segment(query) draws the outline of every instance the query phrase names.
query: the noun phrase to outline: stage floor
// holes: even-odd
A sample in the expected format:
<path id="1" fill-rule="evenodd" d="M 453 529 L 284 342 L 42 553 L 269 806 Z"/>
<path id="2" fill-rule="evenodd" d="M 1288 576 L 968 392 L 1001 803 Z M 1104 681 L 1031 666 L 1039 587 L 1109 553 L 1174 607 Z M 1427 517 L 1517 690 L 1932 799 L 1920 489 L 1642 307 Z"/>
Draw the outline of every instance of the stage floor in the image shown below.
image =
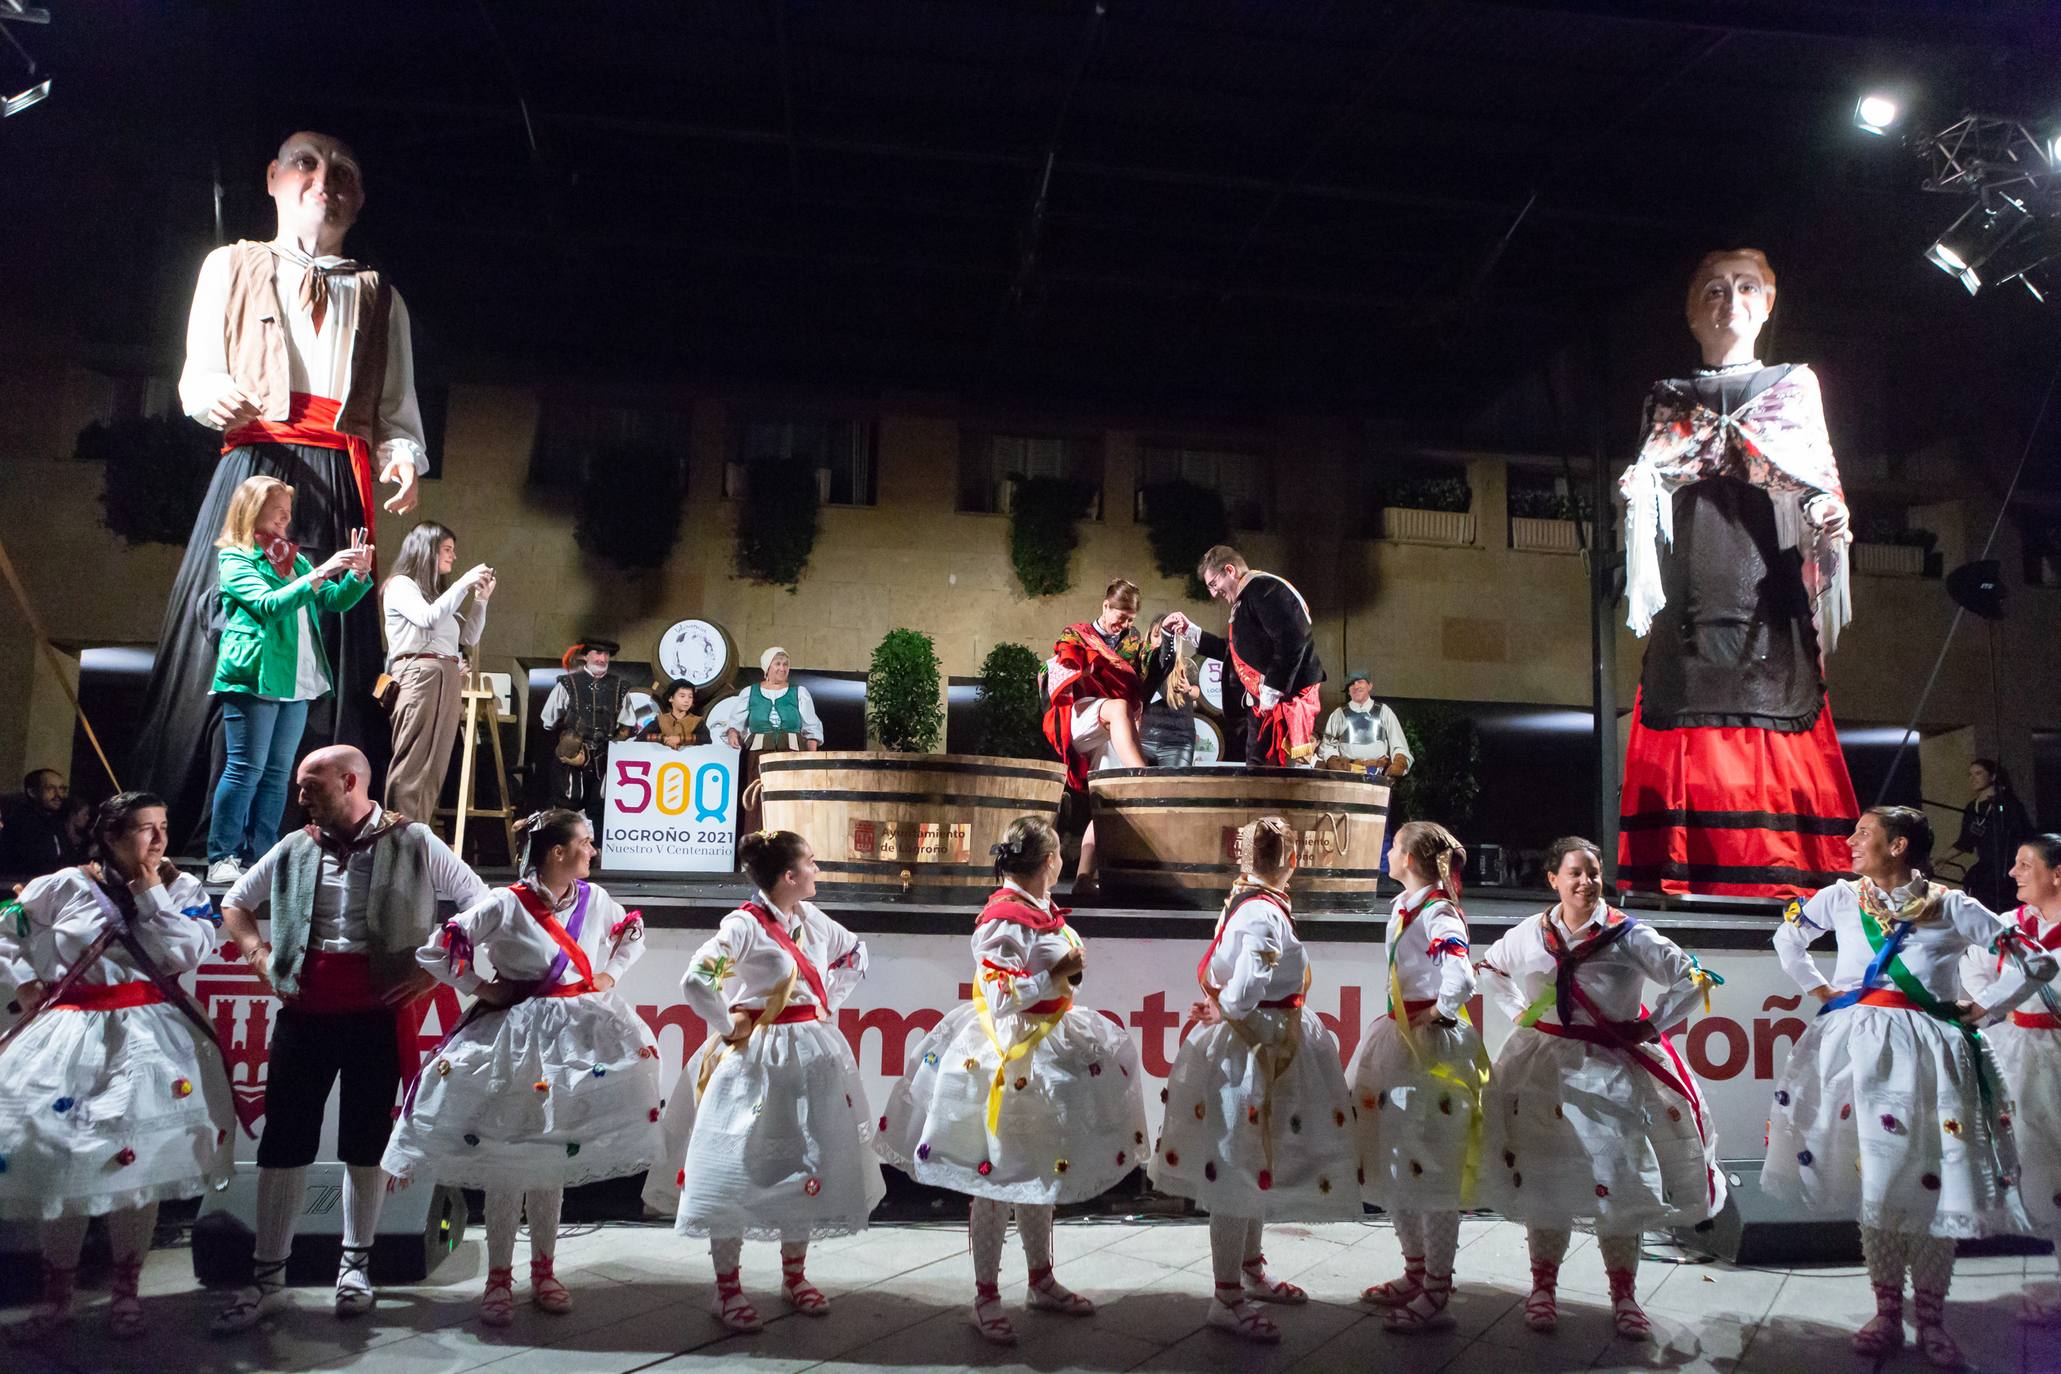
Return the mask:
<path id="1" fill-rule="evenodd" d="M 769 1324 L 758 1336 L 723 1338 L 705 1309 L 710 1290 L 705 1249 L 657 1224 L 571 1228 L 561 1239 L 558 1270 L 576 1296 L 573 1314 L 550 1318 L 519 1302 L 514 1326 L 491 1333 L 474 1321 L 484 1265 L 477 1228 L 425 1285 L 385 1290 L 375 1314 L 344 1324 L 330 1314 L 328 1288 L 298 1288 L 296 1309 L 237 1339 L 211 1341 L 204 1326 L 224 1296 L 196 1290 L 184 1245 L 152 1252 L 141 1287 L 151 1331 L 145 1340 L 118 1345 L 101 1334 L 105 1281 L 80 1294 L 85 1309 L 75 1332 L 35 1349 L 12 1348 L 5 1365 L 17 1374 L 156 1369 L 191 1371 L 495 1371 L 500 1374 L 620 1374 L 645 1370 L 850 1374 L 971 1369 L 1351 1372 L 1527 1374 L 1532 1371 L 1665 1369 L 1681 1374 L 1777 1374 L 1857 1368 L 1846 1340 L 1874 1306 L 1861 1268 L 1745 1269 L 1696 1261 L 1666 1246 L 1649 1249 L 1638 1290 L 1655 1330 L 1645 1343 L 1614 1339 L 1594 1240 L 1577 1234 L 1562 1273 L 1562 1327 L 1553 1337 L 1532 1334 L 1520 1320 L 1529 1274 L 1521 1228 L 1486 1216 L 1463 1221 L 1452 1328 L 1412 1338 L 1392 1335 L 1355 1300 L 1360 1288 L 1400 1272 L 1395 1234 L 1384 1222 L 1269 1227 L 1267 1251 L 1277 1273 L 1310 1289 L 1309 1306 L 1274 1310 L 1285 1336 L 1276 1348 L 1249 1347 L 1200 1324 L 1209 1290 L 1207 1226 L 1196 1222 L 1061 1221 L 1054 1240 L 1060 1278 L 1101 1305 L 1091 1321 L 1009 1309 L 1022 1343 L 1010 1350 L 984 1345 L 963 1316 L 971 1282 L 963 1225 L 888 1226 L 816 1246 L 808 1270 L 832 1301 L 831 1315 L 816 1321 L 780 1309 L 776 1247 L 748 1243 L 743 1264 L 747 1287 Z M 2027 1274 L 2051 1296 L 2056 1272 L 2051 1256 L 1963 1258 L 1948 1303 L 1948 1323 L 1977 1372 L 2035 1374 L 2061 1369 L 2061 1331 L 2021 1327 L 2012 1317 Z M 1021 1302 L 1024 1262 L 1012 1238 L 1001 1275 L 1006 1300 Z M 1923 1360 L 1908 1351 L 1889 1367 L 1920 1370 Z M 517 1248 L 518 1298 L 525 1292 L 524 1247 Z"/>

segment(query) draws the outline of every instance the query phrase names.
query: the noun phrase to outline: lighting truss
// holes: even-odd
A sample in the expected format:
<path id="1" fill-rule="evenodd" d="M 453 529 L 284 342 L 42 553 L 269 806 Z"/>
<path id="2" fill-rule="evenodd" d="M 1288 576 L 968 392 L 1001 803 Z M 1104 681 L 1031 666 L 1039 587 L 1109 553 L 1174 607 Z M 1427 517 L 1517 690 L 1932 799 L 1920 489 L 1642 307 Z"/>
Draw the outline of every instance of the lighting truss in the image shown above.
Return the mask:
<path id="1" fill-rule="evenodd" d="M 1926 168 L 1922 190 L 1972 198 L 1975 202 L 1929 250 L 1927 256 L 1974 294 L 1984 285 L 2019 280 L 2040 301 L 2047 297 L 2036 270 L 2061 254 L 2061 167 L 2056 164 L 2061 142 L 2036 135 L 2019 119 L 1967 113 L 1936 133 L 1912 136 L 1907 144 Z"/>
<path id="2" fill-rule="evenodd" d="M 6 27 L 0 27 L 0 35 L 26 65 L 31 84 L 19 92 L 7 94 L 0 87 L 0 117 L 13 116 L 39 103 L 49 96 L 53 81 L 46 75 L 39 81 L 34 80 L 39 74 L 38 63 Z M 51 17 L 46 9 L 30 5 L 23 0 L 0 0 L 0 26 L 12 23 L 49 25 Z"/>

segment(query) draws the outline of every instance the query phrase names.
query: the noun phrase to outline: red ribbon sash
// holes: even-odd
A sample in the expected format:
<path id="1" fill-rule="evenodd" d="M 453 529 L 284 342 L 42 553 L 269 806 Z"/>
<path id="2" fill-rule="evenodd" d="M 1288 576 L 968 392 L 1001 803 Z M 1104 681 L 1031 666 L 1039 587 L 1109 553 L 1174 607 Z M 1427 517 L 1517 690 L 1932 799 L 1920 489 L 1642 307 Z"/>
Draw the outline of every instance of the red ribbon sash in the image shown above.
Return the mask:
<path id="1" fill-rule="evenodd" d="M 556 918 L 546 902 L 525 883 L 518 883 L 509 889 L 526 911 L 567 956 L 570 963 L 580 976 L 580 983 L 591 989 L 593 985 L 593 972 L 590 958 L 578 942 L 574 941 Z M 557 995 L 554 990 L 546 989 L 543 995 Z"/>
<path id="2" fill-rule="evenodd" d="M 360 495 L 364 525 L 369 532 L 373 529 L 376 511 L 372 457 L 369 444 L 362 437 L 339 432 L 334 425 L 340 409 L 338 400 L 297 392 L 290 394 L 288 418 L 282 422 L 259 418 L 224 434 L 223 452 L 245 444 L 282 443 L 345 450 L 349 457 L 356 486 Z"/>
<path id="3" fill-rule="evenodd" d="M 829 1001 L 823 980 L 817 969 L 783 928 L 781 923 L 774 914 L 752 900 L 739 908 L 753 915 L 767 935 L 794 962 L 809 988 L 823 1017 L 827 1017 L 830 1012 Z"/>

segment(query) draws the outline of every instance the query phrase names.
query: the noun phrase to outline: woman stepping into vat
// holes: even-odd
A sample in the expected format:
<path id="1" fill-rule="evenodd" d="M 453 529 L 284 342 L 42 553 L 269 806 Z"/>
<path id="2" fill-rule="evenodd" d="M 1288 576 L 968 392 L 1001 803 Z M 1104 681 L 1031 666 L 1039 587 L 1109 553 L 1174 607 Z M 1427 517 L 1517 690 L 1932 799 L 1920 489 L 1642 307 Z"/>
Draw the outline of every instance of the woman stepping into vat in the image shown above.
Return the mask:
<path id="1" fill-rule="evenodd" d="M 1158 1145 L 1147 1170 L 1160 1191 L 1193 1199 L 1209 1212 L 1215 1290 L 1206 1321 L 1251 1341 L 1278 1342 L 1280 1329 L 1255 1303 L 1306 1303 L 1305 1291 L 1269 1275 L 1261 1245 L 1264 1222 L 1355 1220 L 1361 1215 L 1361 1179 L 1351 1102 L 1334 1037 L 1303 1001 L 1312 975 L 1306 950 L 1297 935 L 1287 888 L 1297 861 L 1295 835 L 1283 818 L 1266 815 L 1239 831 L 1240 874 L 1196 972 L 1204 997 L 1190 1009 L 1199 1026 L 1182 1045 L 1163 1095 L 1167 1108 Z"/>
<path id="2" fill-rule="evenodd" d="M 876 1150 L 918 1181 L 971 1195 L 970 1240 L 976 1281 L 971 1320 L 983 1337 L 1001 1345 L 1015 1342 L 1015 1328 L 1002 1310 L 997 1280 L 1012 1205 L 1029 1266 L 1029 1306 L 1074 1316 L 1092 1315 L 1093 1302 L 1061 1286 L 1053 1276 L 1052 1231 L 1055 1205 L 1094 1198 L 1144 1163 L 1145 1121 L 1137 1050 L 1129 1035 L 1105 1016 L 1073 1005 L 1073 989 L 1084 976 L 1084 946 L 1050 896 L 1061 867 L 1059 836 L 1042 816 L 1016 819 L 993 850 L 999 887 L 989 898 L 973 933 L 974 998 L 955 1007 L 918 1047 L 914 1065 L 897 1085 L 879 1122 Z"/>
<path id="3" fill-rule="evenodd" d="M 751 899 L 724 917 L 716 933 L 694 956 L 681 983 L 687 1002 L 711 1027 L 710 1037 L 685 1068 L 663 1111 L 666 1163 L 650 1172 L 644 1195 L 647 1206 L 676 1212 L 679 1235 L 708 1237 L 717 1282 L 712 1311 L 732 1331 L 758 1331 L 761 1317 L 742 1291 L 739 1267 L 744 1237 L 781 1242 L 784 1302 L 806 1316 L 826 1315 L 829 1301 L 804 1275 L 809 1239 L 860 1232 L 885 1191 L 880 1167 L 869 1148 L 873 1124 L 856 1061 L 831 1018 L 865 974 L 866 949 L 859 939 L 807 900 L 816 891 L 817 867 L 807 841 L 791 831 L 759 830 L 744 837 L 739 857 L 757 889 Z"/>

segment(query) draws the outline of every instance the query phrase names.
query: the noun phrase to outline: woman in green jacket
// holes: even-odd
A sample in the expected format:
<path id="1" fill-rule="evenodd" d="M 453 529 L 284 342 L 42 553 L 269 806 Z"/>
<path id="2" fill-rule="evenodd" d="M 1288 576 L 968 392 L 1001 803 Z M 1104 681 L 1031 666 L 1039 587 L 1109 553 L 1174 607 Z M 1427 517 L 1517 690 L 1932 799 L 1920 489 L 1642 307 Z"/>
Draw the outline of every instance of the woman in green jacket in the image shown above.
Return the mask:
<path id="1" fill-rule="evenodd" d="M 289 538 L 294 488 L 274 478 L 259 476 L 244 481 L 233 495 L 218 546 L 221 606 L 225 617 L 211 693 L 220 699 L 227 759 L 215 791 L 208 839 L 209 883 L 234 882 L 246 865 L 275 844 L 293 762 L 311 703 L 332 691 L 330 670 L 315 613 L 348 611 L 370 590 L 373 551 L 360 531 L 351 548 L 339 551 L 316 568 Z"/>

